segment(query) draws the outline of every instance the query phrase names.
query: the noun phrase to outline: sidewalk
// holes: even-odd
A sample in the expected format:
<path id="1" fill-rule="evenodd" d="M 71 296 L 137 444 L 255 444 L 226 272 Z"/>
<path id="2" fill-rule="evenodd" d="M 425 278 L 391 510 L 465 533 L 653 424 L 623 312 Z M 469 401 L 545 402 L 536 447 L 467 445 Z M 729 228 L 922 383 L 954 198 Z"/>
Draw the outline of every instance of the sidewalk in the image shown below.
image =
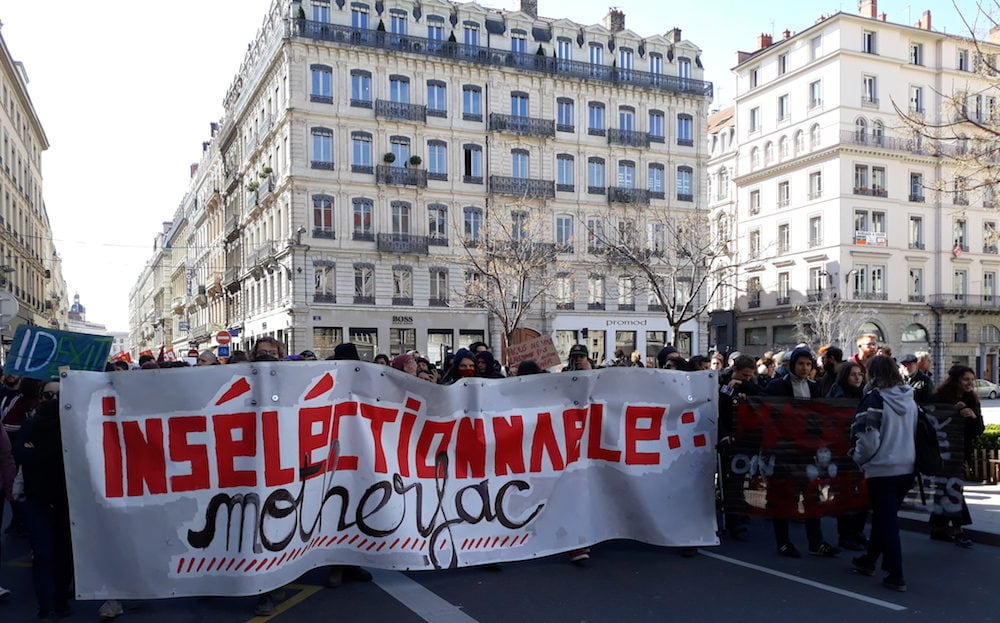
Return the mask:
<path id="1" fill-rule="evenodd" d="M 964 489 L 965 498 L 969 508 L 973 523 L 963 529 L 971 539 L 977 543 L 1000 546 L 1000 485 L 988 485 L 967 483 Z M 928 521 L 929 515 L 923 507 L 917 506 L 907 506 L 904 502 L 904 506 L 899 515 L 901 524 L 904 529 L 928 532 Z"/>

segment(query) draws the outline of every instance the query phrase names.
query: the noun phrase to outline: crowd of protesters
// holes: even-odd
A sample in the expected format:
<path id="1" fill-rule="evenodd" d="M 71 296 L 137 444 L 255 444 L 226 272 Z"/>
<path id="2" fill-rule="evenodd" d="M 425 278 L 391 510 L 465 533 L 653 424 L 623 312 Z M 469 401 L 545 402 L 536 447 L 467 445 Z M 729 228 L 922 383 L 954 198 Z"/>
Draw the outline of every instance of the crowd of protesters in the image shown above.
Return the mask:
<path id="1" fill-rule="evenodd" d="M 641 353 L 619 349 L 599 367 L 653 367 L 685 371 L 715 370 L 719 380 L 719 452 L 724 461 L 732 437 L 737 403 L 753 396 L 779 396 L 803 399 L 827 398 L 857 401 L 852 455 L 864 473 L 868 484 L 871 528 L 866 538 L 869 511 L 837 517 L 837 546 L 824 539 L 818 518 L 804 521 L 809 554 L 833 559 L 844 549 L 862 552 L 851 561 L 855 572 L 873 576 L 879 558 L 885 571 L 884 586 L 905 591 L 897 512 L 914 479 L 914 427 L 918 404 L 937 403 L 955 404 L 965 423 L 965 451 L 969 457 L 973 437 L 983 432 L 982 408 L 972 388 L 976 376 L 970 368 L 955 364 L 936 388 L 931 376 L 931 356 L 924 351 L 905 355 L 897 361 L 874 334 L 858 336 L 855 352 L 848 358 L 839 346 L 824 346 L 813 352 L 806 343 L 781 353 L 767 353 L 756 359 L 738 352 L 686 358 L 673 346 L 662 347 L 654 360 L 643 364 Z M 72 594 L 72 551 L 70 545 L 70 520 L 59 428 L 59 379 L 45 381 L 4 375 L 0 389 L 0 490 L 14 512 L 6 532 L 11 537 L 29 537 L 39 618 L 55 621 L 69 615 L 68 601 Z M 531 359 L 503 368 L 484 342 L 477 342 L 446 356 L 440 368 L 418 352 L 375 356 L 372 361 L 437 384 L 452 384 L 469 377 L 496 379 L 548 372 Z M 248 352 L 234 351 L 225 364 L 270 361 L 315 361 L 318 357 L 310 350 L 287 356 L 283 342 L 264 336 Z M 973 545 L 961 527 L 972 522 L 964 502 L 960 517 L 931 516 L 931 538 L 966 547 Z M 335 588 L 347 581 L 371 581 L 371 574 L 358 566 L 328 566 L 327 587 Z M 107 372 L 189 366 L 186 361 L 163 361 L 146 354 L 134 365 L 119 360 L 108 364 Z M 802 555 L 790 537 L 788 519 L 771 520 L 778 554 L 796 559 Z M 571 346 L 562 372 L 598 369 L 585 344 Z M 740 540 L 747 538 L 749 518 L 723 509 L 725 535 Z M 281 595 L 278 590 L 260 596 L 254 610 L 259 616 L 272 614 Z M 362 360 L 354 343 L 339 344 L 327 360 Z M 98 614 L 106 620 L 120 616 L 124 610 L 119 601 L 104 602 Z M 211 350 L 204 350 L 193 359 L 196 366 L 224 364 Z M 588 561 L 590 549 L 571 551 L 570 560 L 578 565 Z M 0 585 L 0 600 L 11 594 Z M 0 503 L 0 526 L 5 506 Z"/>

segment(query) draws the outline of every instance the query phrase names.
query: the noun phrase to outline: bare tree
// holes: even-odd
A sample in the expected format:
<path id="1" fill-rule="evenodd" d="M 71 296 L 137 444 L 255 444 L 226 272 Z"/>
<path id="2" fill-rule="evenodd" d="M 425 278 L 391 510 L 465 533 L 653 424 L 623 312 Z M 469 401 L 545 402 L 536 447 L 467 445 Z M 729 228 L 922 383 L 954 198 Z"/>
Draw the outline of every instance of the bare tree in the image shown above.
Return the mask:
<path id="1" fill-rule="evenodd" d="M 611 271 L 638 277 L 649 290 L 650 305 L 663 313 L 670 328 L 670 341 L 675 340 L 682 325 L 691 320 L 699 319 L 709 308 L 719 289 L 736 287 L 736 273 L 733 269 L 733 243 L 730 226 L 711 223 L 707 211 L 691 208 L 654 208 L 634 202 L 617 211 L 617 219 L 609 222 L 603 217 L 587 217 L 583 225 L 588 238 L 588 252 L 603 254 Z"/>
<path id="2" fill-rule="evenodd" d="M 970 4 L 960 8 L 957 2 L 953 3 L 968 32 L 969 48 L 959 48 L 958 65 L 963 77 L 949 80 L 950 91 L 931 89 L 942 103 L 939 111 L 925 109 L 925 102 L 933 101 L 929 93 L 924 97 L 918 88 L 911 91 L 909 101 L 904 103 L 893 101 L 893 106 L 908 136 L 899 138 L 872 137 L 881 140 L 906 140 L 909 150 L 937 155 L 953 167 L 952 179 L 941 179 L 927 188 L 951 197 L 953 205 L 960 207 L 970 205 L 970 194 L 981 195 L 984 207 L 999 208 L 993 189 L 1000 179 L 1000 106 L 996 95 L 1000 82 L 1000 40 L 995 33 L 1000 31 L 1000 0 L 977 0 L 975 8 L 970 11 Z M 991 245 L 996 243 L 996 232 L 987 235 Z M 923 54 L 921 49 L 911 49 L 911 55 Z M 924 59 L 910 58 L 913 62 L 922 63 Z"/>
<path id="3" fill-rule="evenodd" d="M 464 287 L 460 294 L 466 306 L 484 308 L 500 324 L 505 344 L 510 343 L 511 338 L 546 292 L 550 291 L 561 269 L 558 259 L 559 247 L 551 242 L 543 219 L 526 204 L 498 205 L 464 216 L 465 220 L 457 231 L 463 231 L 462 243 L 463 253 L 459 261 L 464 271 Z"/>
<path id="4" fill-rule="evenodd" d="M 814 304 L 796 305 L 796 340 L 816 345 L 828 344 L 842 346 L 852 344 L 859 332 L 861 327 L 867 320 L 870 310 L 866 310 L 859 304 L 836 298 Z"/>

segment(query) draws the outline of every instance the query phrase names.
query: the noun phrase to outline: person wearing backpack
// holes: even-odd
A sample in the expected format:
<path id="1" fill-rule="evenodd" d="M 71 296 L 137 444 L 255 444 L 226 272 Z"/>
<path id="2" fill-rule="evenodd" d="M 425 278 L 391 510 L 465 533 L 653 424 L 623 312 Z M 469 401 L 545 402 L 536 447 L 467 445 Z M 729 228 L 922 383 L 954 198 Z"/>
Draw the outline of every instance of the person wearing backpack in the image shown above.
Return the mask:
<path id="1" fill-rule="evenodd" d="M 949 370 L 946 378 L 931 397 L 930 403 L 951 404 L 958 408 L 964 427 L 963 451 L 966 463 L 972 454 L 974 438 L 982 433 L 985 427 L 979 400 L 973 389 L 976 377 L 973 369 L 963 365 L 954 365 Z M 971 548 L 973 543 L 963 532 L 962 527 L 973 522 L 963 495 L 960 517 L 950 517 L 932 513 L 929 521 L 930 529 L 930 538 L 934 540 L 949 541 L 963 548 Z"/>
<path id="2" fill-rule="evenodd" d="M 852 560 L 854 571 L 867 576 L 874 576 L 878 559 L 882 558 L 882 567 L 887 573 L 882 582 L 887 588 L 899 591 L 907 590 L 902 565 L 902 554 L 899 529 L 898 511 L 914 480 L 915 448 L 914 436 L 917 417 L 917 406 L 913 398 L 913 389 L 904 382 L 894 361 L 889 357 L 877 355 L 867 361 L 870 391 L 861 399 L 852 427 L 853 450 L 852 457 L 865 474 L 872 513 L 872 527 L 866 553 Z"/>

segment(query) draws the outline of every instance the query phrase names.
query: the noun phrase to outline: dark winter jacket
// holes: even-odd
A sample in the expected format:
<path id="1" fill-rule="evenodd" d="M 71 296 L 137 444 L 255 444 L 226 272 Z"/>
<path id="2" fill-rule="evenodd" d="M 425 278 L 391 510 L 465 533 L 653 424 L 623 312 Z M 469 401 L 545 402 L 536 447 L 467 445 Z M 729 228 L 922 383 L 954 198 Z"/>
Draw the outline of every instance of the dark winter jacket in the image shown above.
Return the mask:
<path id="1" fill-rule="evenodd" d="M 59 405 L 57 400 L 46 400 L 39 403 L 32 416 L 25 420 L 14 448 L 14 457 L 22 467 L 26 497 L 64 508 L 67 504 L 67 499 L 59 416 Z"/>

